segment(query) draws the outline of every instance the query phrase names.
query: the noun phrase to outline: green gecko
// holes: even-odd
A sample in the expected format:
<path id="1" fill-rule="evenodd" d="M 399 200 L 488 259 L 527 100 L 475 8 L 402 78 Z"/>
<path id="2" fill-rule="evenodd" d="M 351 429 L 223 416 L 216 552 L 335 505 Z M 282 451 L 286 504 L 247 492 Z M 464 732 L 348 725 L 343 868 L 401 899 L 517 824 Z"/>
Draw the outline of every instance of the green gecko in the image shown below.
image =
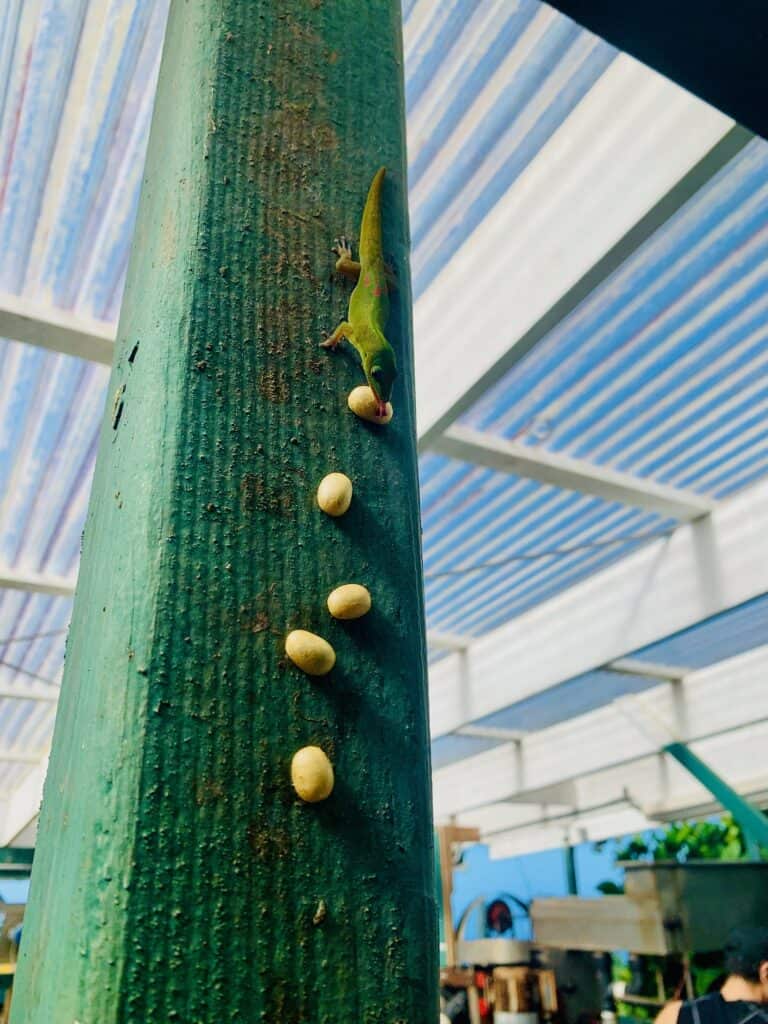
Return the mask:
<path id="1" fill-rule="evenodd" d="M 362 216 L 360 234 L 360 263 L 352 260 L 352 252 L 345 238 L 338 239 L 333 251 L 337 254 L 336 270 L 358 279 L 349 301 L 348 316 L 323 343 L 322 347 L 335 349 L 345 337 L 358 352 L 367 381 L 377 400 L 377 414 L 384 417 L 397 371 L 395 354 L 384 333 L 389 310 L 388 291 L 388 272 L 382 253 L 381 210 L 381 192 L 385 171 L 383 166 L 375 175 L 369 190 Z"/>

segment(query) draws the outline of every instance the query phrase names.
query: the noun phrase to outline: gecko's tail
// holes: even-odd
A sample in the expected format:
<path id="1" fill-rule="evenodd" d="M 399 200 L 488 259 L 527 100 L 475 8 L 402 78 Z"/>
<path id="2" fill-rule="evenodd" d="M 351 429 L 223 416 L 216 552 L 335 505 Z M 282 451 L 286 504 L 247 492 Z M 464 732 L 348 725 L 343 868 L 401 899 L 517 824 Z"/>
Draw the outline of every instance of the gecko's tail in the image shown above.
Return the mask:
<path id="1" fill-rule="evenodd" d="M 361 222 L 361 230 L 359 246 L 361 263 L 365 264 L 382 258 L 381 217 L 381 193 L 386 169 L 382 167 L 377 172 L 371 184 L 366 201 Z"/>

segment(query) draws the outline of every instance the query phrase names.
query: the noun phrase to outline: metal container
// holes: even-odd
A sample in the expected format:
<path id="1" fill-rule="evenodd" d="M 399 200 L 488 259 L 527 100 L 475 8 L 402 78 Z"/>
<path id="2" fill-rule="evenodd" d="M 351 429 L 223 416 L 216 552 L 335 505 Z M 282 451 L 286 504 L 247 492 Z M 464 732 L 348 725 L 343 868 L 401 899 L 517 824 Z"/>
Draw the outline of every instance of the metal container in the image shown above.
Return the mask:
<path id="1" fill-rule="evenodd" d="M 508 935 L 504 937 L 487 937 L 472 939 L 465 937 L 472 917 L 483 911 L 486 905 L 486 898 L 482 896 L 472 901 L 461 916 L 456 933 L 456 950 L 457 964 L 473 966 L 521 965 L 530 963 L 532 942 L 520 940 Z M 518 902 L 516 898 L 505 894 L 503 898 Z"/>
<path id="2" fill-rule="evenodd" d="M 735 926 L 764 924 L 768 917 L 768 863 L 700 861 L 683 864 L 667 862 L 625 864 L 625 895 L 590 900 L 574 898 L 535 900 L 530 908 L 536 944 L 559 949 L 585 950 L 599 952 L 618 949 L 636 953 L 662 955 L 678 952 L 705 952 L 721 949 L 730 930 Z"/>
<path id="3" fill-rule="evenodd" d="M 488 938 L 468 940 L 459 937 L 457 944 L 457 956 L 459 964 L 474 966 L 517 965 L 529 964 L 530 960 L 532 944 L 526 941 L 502 938 Z"/>

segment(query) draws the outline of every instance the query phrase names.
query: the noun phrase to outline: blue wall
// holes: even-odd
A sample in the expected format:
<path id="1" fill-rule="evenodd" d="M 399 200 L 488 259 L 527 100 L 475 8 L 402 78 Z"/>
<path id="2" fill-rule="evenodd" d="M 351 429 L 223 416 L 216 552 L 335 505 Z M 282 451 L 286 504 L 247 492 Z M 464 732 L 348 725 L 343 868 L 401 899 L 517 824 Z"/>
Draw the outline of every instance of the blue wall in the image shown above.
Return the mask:
<path id="1" fill-rule="evenodd" d="M 500 860 L 490 860 L 487 846 L 477 845 L 465 850 L 462 866 L 454 870 L 454 892 L 452 904 L 455 924 L 473 899 L 484 896 L 490 899 L 502 892 L 507 892 L 526 902 L 536 897 L 563 896 L 568 894 L 564 852 L 560 850 L 551 850 Z M 622 873 L 613 867 L 616 842 L 610 841 L 598 853 L 590 842 L 575 847 L 576 869 L 579 895 L 585 897 L 600 896 L 596 886 L 607 879 L 618 883 L 622 882 Z M 520 937 L 525 937 L 521 930 Z"/>

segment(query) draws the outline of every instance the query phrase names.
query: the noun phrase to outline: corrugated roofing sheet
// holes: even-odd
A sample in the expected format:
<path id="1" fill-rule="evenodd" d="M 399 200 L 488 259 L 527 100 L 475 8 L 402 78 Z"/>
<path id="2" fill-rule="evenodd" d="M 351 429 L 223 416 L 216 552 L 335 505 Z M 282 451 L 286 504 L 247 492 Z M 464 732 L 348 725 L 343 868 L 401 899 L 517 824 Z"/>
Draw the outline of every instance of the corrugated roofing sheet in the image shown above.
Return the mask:
<path id="1" fill-rule="evenodd" d="M 428 626 L 438 630 L 452 630 L 469 636 L 480 635 L 634 549 L 645 540 L 665 534 L 675 524 L 661 517 L 628 507 L 427 454 L 421 462 L 424 557 Z"/>
<path id="2" fill-rule="evenodd" d="M 536 0 L 518 0 L 477 4 L 474 0 L 455 0 L 438 4 L 422 0 L 405 20 L 406 91 L 408 114 L 409 174 L 412 216 L 414 292 L 417 298 L 486 216 L 613 60 L 618 51 Z"/>
<path id="3" fill-rule="evenodd" d="M 637 650 L 632 654 L 638 661 L 696 669 L 701 669 L 746 652 L 768 643 L 768 595 L 764 595 L 710 618 L 688 629 L 677 633 L 662 641 Z"/>
<path id="4" fill-rule="evenodd" d="M 755 140 L 462 417 L 464 423 L 542 450 L 565 453 L 722 499 L 766 474 L 768 185 L 768 145 Z M 118 315 L 140 184 L 168 0 L 9 0 L 0 12 L 0 290 L 38 304 L 114 323 Z M 474 235 L 532 164 L 616 65 L 617 51 L 537 0 L 404 0 L 404 15 L 414 287 L 418 303 L 458 252 L 471 254 Z M 659 516 L 428 454 L 420 459 L 428 626 L 470 637 L 487 632 L 675 526 Z M 10 572 L 46 574 L 74 582 L 107 380 L 105 368 L 0 339 L 0 564 Z M 7 590 L 0 592 L 0 686 L 56 686 L 60 677 L 71 598 Z M 485 724 L 565 730 L 619 695 L 646 690 L 649 681 L 594 672 L 490 716 Z M 756 603 L 636 655 L 700 667 L 759 641 L 765 607 Z M 0 752 L 37 754 L 50 739 L 51 704 L 0 698 Z M 487 741 L 454 735 L 435 744 L 435 764 L 475 754 Z M 663 115 L 654 85 L 631 112 L 639 127 Z M 29 768 L 24 763 L 0 759 L 0 791 L 13 789 Z M 598 123 L 595 153 L 611 164 L 611 125 Z M 589 200 L 599 209 L 599 179 Z"/>
<path id="5" fill-rule="evenodd" d="M 167 0 L 112 0 L 99 4 L 88 0 L 36 0 L 6 5 L 0 26 L 0 92 L 3 114 L 0 136 L 0 289 L 110 321 L 117 318 L 134 223 L 167 10 Z"/>
<path id="6" fill-rule="evenodd" d="M 560 324 L 464 418 L 469 425 L 537 447 L 574 456 L 721 499 L 765 474 L 768 464 L 768 143 L 756 139 Z"/>

